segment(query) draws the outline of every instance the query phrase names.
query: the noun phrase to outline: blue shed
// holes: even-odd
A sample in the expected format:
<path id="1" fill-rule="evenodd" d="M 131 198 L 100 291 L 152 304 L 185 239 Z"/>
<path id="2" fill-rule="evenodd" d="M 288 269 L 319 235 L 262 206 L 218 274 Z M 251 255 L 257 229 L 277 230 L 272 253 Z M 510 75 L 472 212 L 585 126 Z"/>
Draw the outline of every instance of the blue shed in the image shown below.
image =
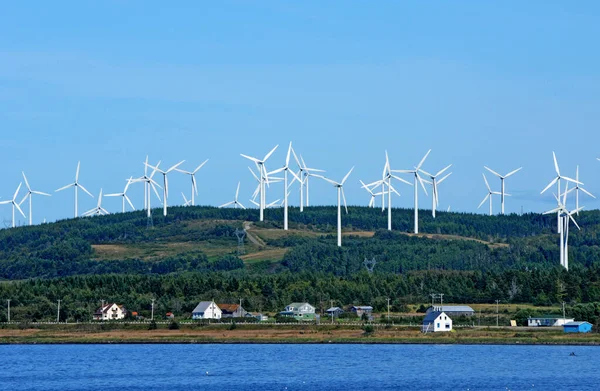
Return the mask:
<path id="1" fill-rule="evenodd" d="M 592 324 L 588 322 L 584 321 L 573 321 L 575 322 L 570 322 L 563 325 L 564 331 L 566 333 L 586 333 L 591 332 L 592 328 Z"/>

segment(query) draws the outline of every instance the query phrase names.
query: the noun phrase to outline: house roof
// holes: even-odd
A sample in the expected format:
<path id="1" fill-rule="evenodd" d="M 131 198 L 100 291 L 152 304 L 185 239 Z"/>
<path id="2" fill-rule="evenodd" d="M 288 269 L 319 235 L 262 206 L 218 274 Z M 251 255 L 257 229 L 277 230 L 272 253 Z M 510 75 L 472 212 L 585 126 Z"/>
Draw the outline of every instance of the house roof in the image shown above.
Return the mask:
<path id="1" fill-rule="evenodd" d="M 300 307 L 304 305 L 308 305 L 312 307 L 314 307 L 313 306 L 306 302 L 294 302 L 287 305 L 289 306 L 287 307 L 292 306 L 296 308 Z"/>
<path id="2" fill-rule="evenodd" d="M 332 307 L 326 310 L 326 312 L 330 312 L 341 311 L 343 312 L 343 309 L 339 307 L 335 306 L 337 307 Z"/>
<path id="3" fill-rule="evenodd" d="M 449 312 L 474 312 L 474 311 L 470 306 L 462 305 L 451 306 L 449 305 L 444 305 L 442 306 L 433 306 L 434 309 L 438 311 Z"/>
<path id="4" fill-rule="evenodd" d="M 113 305 L 115 305 L 124 311 L 125 311 L 125 309 L 123 305 L 119 305 L 115 303 L 110 303 L 103 306 L 104 307 L 99 307 L 94 314 L 95 315 L 99 315 L 107 313 L 110 308 L 112 308 Z"/>
<path id="5" fill-rule="evenodd" d="M 371 310 L 374 308 L 371 306 L 353 306 L 352 308 L 363 310 Z"/>
<path id="6" fill-rule="evenodd" d="M 217 305 L 223 312 L 232 313 L 238 310 L 239 306 L 240 308 L 239 304 L 217 304 Z"/>
<path id="7" fill-rule="evenodd" d="M 202 301 L 197 305 L 193 311 L 193 313 L 204 312 L 212 305 L 215 305 L 215 307 L 221 309 L 213 302 L 215 301 Z"/>
<path id="8" fill-rule="evenodd" d="M 434 320 L 438 318 L 438 316 L 445 313 L 442 311 L 433 311 L 428 314 L 427 314 L 423 320 L 423 323 L 430 323 L 436 321 Z"/>
<path id="9" fill-rule="evenodd" d="M 564 326 L 579 326 L 584 324 L 588 324 L 590 325 L 592 324 L 586 321 L 571 321 L 573 322 L 565 323 Z"/>

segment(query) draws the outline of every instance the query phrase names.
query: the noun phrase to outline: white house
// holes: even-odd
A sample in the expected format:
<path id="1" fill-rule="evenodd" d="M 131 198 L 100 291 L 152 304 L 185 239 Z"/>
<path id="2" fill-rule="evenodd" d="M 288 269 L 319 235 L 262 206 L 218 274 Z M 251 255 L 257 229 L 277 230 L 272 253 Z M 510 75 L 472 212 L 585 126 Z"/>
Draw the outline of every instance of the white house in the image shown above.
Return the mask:
<path id="1" fill-rule="evenodd" d="M 115 303 L 110 303 L 112 304 L 107 304 L 102 307 L 98 308 L 93 315 L 93 320 L 102 321 L 111 320 L 115 320 L 124 319 L 127 313 L 127 311 L 123 305 L 119 305 Z"/>
<path id="2" fill-rule="evenodd" d="M 452 320 L 445 312 L 439 311 L 433 311 L 426 315 L 423 321 L 422 328 L 422 332 L 432 332 L 452 331 Z"/>
<path id="3" fill-rule="evenodd" d="M 201 301 L 192 312 L 192 319 L 196 320 L 197 319 L 221 319 L 222 315 L 222 311 L 217 305 L 214 301 Z"/>

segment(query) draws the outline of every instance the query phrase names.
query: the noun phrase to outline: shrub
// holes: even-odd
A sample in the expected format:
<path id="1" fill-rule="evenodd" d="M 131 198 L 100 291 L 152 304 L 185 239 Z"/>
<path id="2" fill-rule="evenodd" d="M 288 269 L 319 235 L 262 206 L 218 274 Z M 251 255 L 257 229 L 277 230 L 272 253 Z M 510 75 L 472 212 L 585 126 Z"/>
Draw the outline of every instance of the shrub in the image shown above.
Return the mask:
<path id="1" fill-rule="evenodd" d="M 170 330 L 179 330 L 180 328 L 180 324 L 173 320 L 169 323 L 168 328 Z"/>
<path id="2" fill-rule="evenodd" d="M 362 328 L 364 332 L 363 334 L 366 335 L 373 335 L 375 331 L 375 330 L 374 326 L 370 325 L 366 325 Z"/>
<path id="3" fill-rule="evenodd" d="M 153 320 L 149 323 L 148 330 L 156 330 L 158 327 L 156 321 Z"/>
<path id="4" fill-rule="evenodd" d="M 228 330 L 233 330 L 237 328 L 237 325 L 235 321 L 234 321 L 229 325 Z"/>

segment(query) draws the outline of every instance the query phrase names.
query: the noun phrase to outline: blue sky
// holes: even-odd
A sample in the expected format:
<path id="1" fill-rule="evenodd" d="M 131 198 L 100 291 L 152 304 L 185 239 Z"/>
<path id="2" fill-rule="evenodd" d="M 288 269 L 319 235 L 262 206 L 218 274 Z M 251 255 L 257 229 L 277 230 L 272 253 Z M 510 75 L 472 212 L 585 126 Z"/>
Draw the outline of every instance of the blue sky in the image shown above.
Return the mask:
<path id="1" fill-rule="evenodd" d="M 346 190 L 348 203 L 366 205 L 369 199 L 357 180 L 372 181 L 380 177 L 386 148 L 394 169 L 412 168 L 429 148 L 433 149 L 423 168 L 435 172 L 451 162 L 453 175 L 440 186 L 440 209 L 474 212 L 486 191 L 481 175 L 485 164 L 503 174 L 523 165 L 523 170 L 507 181 L 507 212 L 542 211 L 554 205 L 552 194 L 538 195 L 554 175 L 551 151 L 556 151 L 563 174 L 573 176 L 577 163 L 587 189 L 600 196 L 599 93 L 600 55 L 596 49 L 600 28 L 596 20 L 600 6 L 595 2 L 522 1 L 504 2 L 360 2 L 222 1 L 213 3 L 180 2 L 175 6 L 160 2 L 108 1 L 47 3 L 17 2 L 3 5 L 0 27 L 0 116 L 3 171 L 0 194 L 3 200 L 11 198 L 24 170 L 34 188 L 53 193 L 52 198 L 35 198 L 34 221 L 72 217 L 73 192 L 53 192 L 73 180 L 77 160 L 81 160 L 81 183 L 93 193 L 121 191 L 125 178 L 142 175 L 145 155 L 168 166 L 184 159 L 189 170 L 207 158 L 211 159 L 198 175 L 201 204 L 217 205 L 231 200 L 238 180 L 242 182 L 240 200 L 246 204 L 255 186 L 240 152 L 259 157 L 279 143 L 268 168 L 281 166 L 290 140 L 310 165 L 327 170 L 327 176 L 338 181 L 354 165 Z M 311 185 L 311 204 L 334 204 L 336 191 L 328 184 L 315 181 Z M 181 204 L 181 190 L 189 195 L 188 178 L 181 174 L 170 177 L 170 204 Z M 412 189 L 398 183 L 402 197 L 394 199 L 394 206 L 412 206 Z M 142 207 L 142 185 L 132 187 L 131 196 L 136 207 Z M 95 207 L 95 199 L 80 196 L 80 212 Z M 120 200 L 105 199 L 103 205 L 111 211 L 120 211 Z M 599 208 L 599 201 L 581 197 L 586 208 Z M 10 218 L 10 206 L 0 204 L 0 218 Z M 274 187 L 269 199 L 281 197 L 282 189 Z M 427 209 L 431 202 L 421 195 L 421 205 Z M 499 179 L 491 184 L 499 190 Z"/>

